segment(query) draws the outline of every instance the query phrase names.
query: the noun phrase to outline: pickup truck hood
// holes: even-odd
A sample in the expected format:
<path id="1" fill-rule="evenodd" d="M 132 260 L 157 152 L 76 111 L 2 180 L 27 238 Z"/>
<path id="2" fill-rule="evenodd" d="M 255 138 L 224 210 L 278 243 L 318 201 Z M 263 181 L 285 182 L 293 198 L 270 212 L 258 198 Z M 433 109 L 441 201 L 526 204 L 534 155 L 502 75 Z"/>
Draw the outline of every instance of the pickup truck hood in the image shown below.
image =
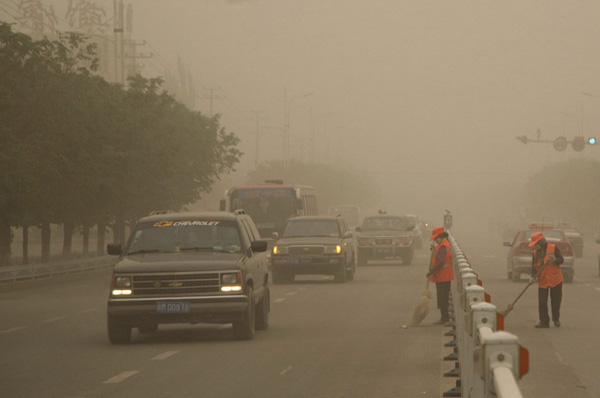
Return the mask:
<path id="1" fill-rule="evenodd" d="M 383 236 L 387 237 L 394 236 L 410 236 L 409 232 L 394 230 L 373 230 L 369 231 L 366 231 L 360 232 L 359 236 L 368 237 L 379 237 Z"/>
<path id="2" fill-rule="evenodd" d="M 294 237 L 296 238 L 290 237 L 292 238 L 283 238 L 278 240 L 275 245 L 287 246 L 294 245 L 308 246 L 306 245 L 333 245 L 340 244 L 342 238 L 338 237 Z"/>
<path id="3" fill-rule="evenodd" d="M 122 257 L 117 263 L 114 268 L 115 272 L 137 273 L 158 272 L 165 273 L 199 271 L 214 271 L 226 269 L 238 269 L 241 263 L 245 262 L 246 256 L 240 253 L 191 252 L 180 252 L 178 253 L 151 253 L 130 255 Z"/>

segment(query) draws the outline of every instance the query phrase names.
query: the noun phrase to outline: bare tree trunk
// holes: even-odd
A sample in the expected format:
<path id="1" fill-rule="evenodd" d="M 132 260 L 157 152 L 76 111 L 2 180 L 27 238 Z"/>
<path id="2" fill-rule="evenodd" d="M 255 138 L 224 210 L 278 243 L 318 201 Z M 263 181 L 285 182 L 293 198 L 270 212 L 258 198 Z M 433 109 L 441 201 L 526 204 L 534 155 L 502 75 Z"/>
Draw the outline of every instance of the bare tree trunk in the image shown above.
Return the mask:
<path id="1" fill-rule="evenodd" d="M 97 223 L 97 255 L 103 255 L 104 253 L 105 242 L 106 230 L 106 225 L 104 221 L 101 221 Z"/>
<path id="2" fill-rule="evenodd" d="M 125 221 L 122 217 L 118 217 L 115 221 L 114 228 L 114 236 L 113 241 L 114 243 L 118 243 L 124 245 L 125 241 Z"/>
<path id="3" fill-rule="evenodd" d="M 11 233 L 12 233 L 10 225 L 6 219 L 0 218 L 0 266 L 6 266 L 10 265 L 11 253 L 11 247 L 12 237 Z"/>
<path id="4" fill-rule="evenodd" d="M 73 223 L 69 221 L 63 224 L 63 249 L 62 254 L 63 258 L 70 258 L 72 249 L 72 239 L 74 227 Z"/>
<path id="5" fill-rule="evenodd" d="M 43 222 L 41 225 L 41 239 L 42 243 L 41 262 L 45 263 L 49 261 L 50 257 L 50 250 L 51 228 L 49 222 Z"/>
<path id="6" fill-rule="evenodd" d="M 90 228 L 88 224 L 84 224 L 82 228 L 83 243 L 82 252 L 85 257 L 89 254 L 89 232 Z"/>
<path id="7" fill-rule="evenodd" d="M 22 244 L 22 250 L 23 264 L 26 265 L 29 263 L 28 258 L 28 248 L 29 226 L 25 225 L 23 226 L 22 237 L 23 237 Z"/>

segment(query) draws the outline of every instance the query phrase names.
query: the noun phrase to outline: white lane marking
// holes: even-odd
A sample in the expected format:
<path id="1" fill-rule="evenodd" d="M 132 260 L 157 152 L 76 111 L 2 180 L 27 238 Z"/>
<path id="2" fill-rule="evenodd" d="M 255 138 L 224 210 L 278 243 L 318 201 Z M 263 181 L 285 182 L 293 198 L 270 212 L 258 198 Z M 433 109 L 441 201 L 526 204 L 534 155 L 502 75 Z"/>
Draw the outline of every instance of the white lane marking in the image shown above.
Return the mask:
<path id="1" fill-rule="evenodd" d="M 9 333 L 24 329 L 26 328 L 22 326 L 20 327 L 16 327 L 9 329 L 4 330 L 0 330 L 0 333 L 6 334 Z"/>
<path id="2" fill-rule="evenodd" d="M 106 380 L 101 383 L 106 384 L 113 384 L 118 383 L 140 372 L 138 371 L 125 371 L 120 374 Z"/>
<path id="3" fill-rule="evenodd" d="M 152 358 L 152 360 L 163 360 L 168 358 L 180 352 L 178 351 L 167 351 L 165 352 Z"/>
<path id="4" fill-rule="evenodd" d="M 306 287 L 299 287 L 298 289 L 299 291 L 306 290 Z"/>
<path id="5" fill-rule="evenodd" d="M 285 375 L 286 373 L 292 370 L 292 366 L 290 364 L 287 368 L 283 369 L 280 373 L 281 376 Z"/>
<path id="6" fill-rule="evenodd" d="M 284 298 L 276 298 L 278 299 L 274 299 L 273 302 L 277 303 L 282 302 L 286 299 Z"/>
<path id="7" fill-rule="evenodd" d="M 592 287 L 593 285 L 589 283 L 585 283 L 584 282 L 585 286 Z"/>
<path id="8" fill-rule="evenodd" d="M 91 308 L 84 310 L 79 313 L 88 313 L 93 312 L 99 310 L 96 308 Z"/>
<path id="9" fill-rule="evenodd" d="M 495 258 L 495 256 L 493 255 L 485 255 L 484 258 Z"/>
<path id="10" fill-rule="evenodd" d="M 67 317 L 65 316 L 60 316 L 62 317 L 57 317 L 49 319 L 42 321 L 42 322 L 46 323 L 50 323 L 55 322 L 59 320 L 65 319 Z"/>
<path id="11" fill-rule="evenodd" d="M 595 290 L 600 291 L 600 287 L 594 287 Z"/>
<path id="12" fill-rule="evenodd" d="M 291 296 L 297 294 L 297 292 L 293 291 L 289 291 L 291 292 L 286 293 L 286 296 Z"/>

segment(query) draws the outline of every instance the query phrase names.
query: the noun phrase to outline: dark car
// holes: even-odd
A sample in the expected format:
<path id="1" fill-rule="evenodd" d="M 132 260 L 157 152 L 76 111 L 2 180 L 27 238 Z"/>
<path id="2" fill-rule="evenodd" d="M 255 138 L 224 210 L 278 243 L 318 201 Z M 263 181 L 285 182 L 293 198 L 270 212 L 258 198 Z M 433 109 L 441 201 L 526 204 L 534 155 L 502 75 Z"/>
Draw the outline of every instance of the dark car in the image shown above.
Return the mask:
<path id="1" fill-rule="evenodd" d="M 253 339 L 254 329 L 267 329 L 270 304 L 268 268 L 266 256 L 267 244 L 260 237 L 252 219 L 241 210 L 234 213 L 216 212 L 184 213 L 163 213 L 142 218 L 137 222 L 125 247 L 117 244 L 108 245 L 108 254 L 121 255 L 113 271 L 107 309 L 108 334 L 111 344 L 129 343 L 132 329 L 137 327 L 140 333 L 156 333 L 159 324 L 174 323 L 233 323 L 233 334 L 236 339 Z"/>
<path id="2" fill-rule="evenodd" d="M 403 265 L 410 265 L 414 255 L 415 246 L 414 237 L 412 232 L 416 226 L 405 216 L 398 216 L 382 214 L 364 218 L 362 227 L 357 227 L 355 231 L 359 232 L 358 241 L 358 265 L 365 265 L 371 259 L 401 258 Z"/>
<path id="3" fill-rule="evenodd" d="M 521 230 L 517 232 L 512 242 L 504 242 L 504 246 L 510 247 L 507 258 L 507 278 L 519 282 L 521 273 L 529 275 L 531 271 L 533 249 L 528 246 L 532 235 L 537 232 L 541 232 L 549 243 L 554 243 L 561 253 L 564 258 L 564 263 L 560 266 L 566 283 L 571 283 L 575 274 L 574 265 L 574 250 L 562 229 L 554 229 L 553 223 L 530 223 L 528 229 Z"/>
<path id="4" fill-rule="evenodd" d="M 355 268 L 354 237 L 341 216 L 298 216 L 287 220 L 281 236 L 275 243 L 272 249 L 271 256 L 273 283 L 284 283 L 294 281 L 295 275 L 308 274 L 316 274 L 333 275 L 336 282 L 342 283 L 354 279 Z"/>

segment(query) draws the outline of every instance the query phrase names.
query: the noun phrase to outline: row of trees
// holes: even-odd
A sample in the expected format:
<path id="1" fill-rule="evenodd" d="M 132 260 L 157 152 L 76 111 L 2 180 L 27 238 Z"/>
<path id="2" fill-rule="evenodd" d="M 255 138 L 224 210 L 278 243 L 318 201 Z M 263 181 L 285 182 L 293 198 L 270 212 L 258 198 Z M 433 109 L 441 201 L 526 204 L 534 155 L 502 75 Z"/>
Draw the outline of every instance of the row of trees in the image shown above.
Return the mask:
<path id="1" fill-rule="evenodd" d="M 0 23 L 0 266 L 10 262 L 11 227 L 23 227 L 25 259 L 28 226 L 37 226 L 42 230 L 42 260 L 48 260 L 50 240 L 50 224 L 64 224 L 63 255 L 70 255 L 71 237 L 75 228 L 82 228 L 85 246 L 89 229 L 96 224 L 98 231 L 98 251 L 103 251 L 105 227 L 112 226 L 116 240 L 124 240 L 125 223 L 157 209 L 177 209 L 196 200 L 211 187 L 221 174 L 232 171 L 241 154 L 237 148 L 239 138 L 220 127 L 218 116 L 211 118 L 187 108 L 161 88 L 161 78 L 149 79 L 140 76 L 130 79 L 128 88 L 109 83 L 94 74 L 97 62 L 93 45 L 88 45 L 83 38 L 73 35 L 54 41 L 33 41 L 29 36 L 12 31 L 11 24 Z"/>

